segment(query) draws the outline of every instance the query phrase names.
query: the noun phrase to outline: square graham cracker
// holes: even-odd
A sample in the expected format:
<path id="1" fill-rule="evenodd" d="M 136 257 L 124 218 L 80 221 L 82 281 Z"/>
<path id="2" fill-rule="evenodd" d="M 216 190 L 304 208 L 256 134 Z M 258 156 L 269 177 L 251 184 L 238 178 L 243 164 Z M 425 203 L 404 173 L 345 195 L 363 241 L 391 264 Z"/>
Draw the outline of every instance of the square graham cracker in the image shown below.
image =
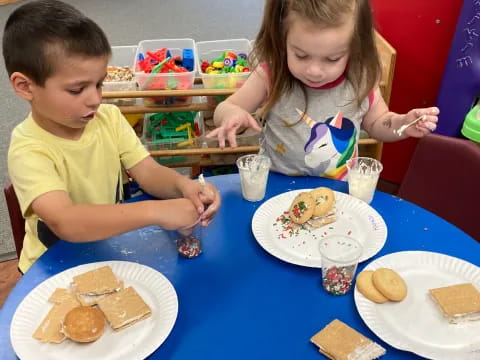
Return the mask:
<path id="1" fill-rule="evenodd" d="M 366 360 L 375 359 L 385 354 L 385 350 L 380 346 L 336 318 L 324 328 L 313 336 L 310 341 L 319 347 L 319 351 L 327 357 L 333 360 L 347 360 L 362 359 Z"/>
<path id="2" fill-rule="evenodd" d="M 104 297 L 98 300 L 97 304 L 104 314 L 112 328 L 116 331 L 122 330 L 140 321 L 149 317 L 152 313 L 150 308 L 136 291 L 133 287 L 129 287 Z"/>

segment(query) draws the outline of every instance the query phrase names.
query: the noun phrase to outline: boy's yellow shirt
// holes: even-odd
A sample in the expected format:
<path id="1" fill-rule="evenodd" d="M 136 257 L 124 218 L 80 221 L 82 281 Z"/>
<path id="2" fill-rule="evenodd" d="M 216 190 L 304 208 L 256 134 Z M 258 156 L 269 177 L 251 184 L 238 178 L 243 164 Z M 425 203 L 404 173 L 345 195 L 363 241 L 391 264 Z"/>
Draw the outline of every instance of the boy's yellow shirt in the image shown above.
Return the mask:
<path id="1" fill-rule="evenodd" d="M 38 126 L 30 115 L 13 130 L 8 155 L 8 169 L 10 178 L 14 186 L 26 224 L 26 233 L 22 252 L 19 261 L 19 267 L 24 273 L 38 257 L 46 251 L 44 244 L 39 240 L 37 230 L 38 216 L 32 212 L 31 204 L 37 197 L 50 191 L 59 190 L 66 191 L 75 204 L 114 204 L 117 199 L 117 190 L 120 192 L 122 168 L 130 169 L 149 155 L 132 128 L 116 106 L 103 104 L 98 109 L 95 117 L 87 124 L 80 139 L 75 141 L 57 137 Z"/>

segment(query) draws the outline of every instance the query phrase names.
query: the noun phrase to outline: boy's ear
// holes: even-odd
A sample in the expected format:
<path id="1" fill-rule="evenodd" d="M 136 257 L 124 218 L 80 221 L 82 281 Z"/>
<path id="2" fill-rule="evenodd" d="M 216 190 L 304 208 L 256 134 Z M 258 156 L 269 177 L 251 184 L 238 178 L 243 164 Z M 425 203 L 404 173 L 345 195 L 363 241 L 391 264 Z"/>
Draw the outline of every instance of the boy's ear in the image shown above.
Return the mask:
<path id="1" fill-rule="evenodd" d="M 34 83 L 29 77 L 24 74 L 20 72 L 13 72 L 10 77 L 10 81 L 13 88 L 17 95 L 24 99 L 24 100 L 31 101 L 33 96 L 32 89 Z"/>

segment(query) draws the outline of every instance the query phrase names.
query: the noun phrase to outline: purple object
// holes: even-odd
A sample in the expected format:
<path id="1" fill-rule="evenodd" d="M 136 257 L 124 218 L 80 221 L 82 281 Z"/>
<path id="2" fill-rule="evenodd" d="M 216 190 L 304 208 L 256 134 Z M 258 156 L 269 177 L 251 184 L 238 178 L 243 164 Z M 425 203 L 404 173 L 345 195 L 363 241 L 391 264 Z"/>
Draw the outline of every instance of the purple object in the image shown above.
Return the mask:
<path id="1" fill-rule="evenodd" d="M 444 73 L 439 94 L 437 101 L 437 105 L 440 109 L 439 121 L 438 126 L 435 132 L 443 135 L 459 137 L 461 128 L 466 115 L 476 102 L 480 94 L 480 0 L 464 0 L 464 3 L 459 18 Z"/>

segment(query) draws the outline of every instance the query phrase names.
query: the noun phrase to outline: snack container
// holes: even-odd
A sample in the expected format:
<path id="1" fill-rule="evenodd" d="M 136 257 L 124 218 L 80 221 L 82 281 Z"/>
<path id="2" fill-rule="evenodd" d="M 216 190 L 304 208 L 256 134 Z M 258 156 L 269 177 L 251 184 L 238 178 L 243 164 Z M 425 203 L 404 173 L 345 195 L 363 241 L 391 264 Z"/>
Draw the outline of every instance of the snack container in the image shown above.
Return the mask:
<path id="1" fill-rule="evenodd" d="M 127 91 L 135 91 L 137 88 L 134 71 L 135 56 L 137 49 L 137 45 L 131 46 L 112 46 L 112 55 L 108 65 L 108 70 L 107 77 L 104 81 L 102 91 L 106 92 Z M 111 99 L 103 99 L 103 102 L 122 106 L 135 105 L 136 101 L 136 98 L 113 98 Z M 112 67 L 120 68 L 117 75 L 112 69 Z"/>
<path id="2" fill-rule="evenodd" d="M 197 68 L 202 80 L 205 89 L 222 89 L 237 88 L 241 87 L 251 73 L 251 71 L 221 73 L 215 74 L 209 74 L 203 71 L 202 70 L 202 63 L 205 61 L 211 63 L 227 52 L 232 52 L 237 55 L 242 54 L 248 57 L 252 48 L 249 40 L 245 39 L 232 39 L 228 40 L 218 40 L 197 42 L 196 45 L 198 57 L 197 58 Z M 225 99 L 225 96 L 209 96 L 206 101 L 211 105 L 216 105 Z"/>
<path id="3" fill-rule="evenodd" d="M 193 39 L 159 39 L 157 40 L 144 40 L 139 42 L 135 58 L 135 74 L 139 90 L 187 90 L 192 88 L 195 79 L 196 67 L 196 56 L 195 43 Z M 161 49 L 167 49 L 171 58 L 178 56 L 185 60 L 185 52 L 188 51 L 191 58 L 191 70 L 183 72 L 175 72 L 171 71 L 165 72 L 153 72 L 147 73 L 143 71 L 140 61 L 148 56 L 147 54 L 155 52 Z M 144 105 L 160 106 L 171 105 L 185 105 L 191 103 L 193 97 L 181 97 L 177 96 L 173 97 L 158 96 L 144 99 Z"/>

